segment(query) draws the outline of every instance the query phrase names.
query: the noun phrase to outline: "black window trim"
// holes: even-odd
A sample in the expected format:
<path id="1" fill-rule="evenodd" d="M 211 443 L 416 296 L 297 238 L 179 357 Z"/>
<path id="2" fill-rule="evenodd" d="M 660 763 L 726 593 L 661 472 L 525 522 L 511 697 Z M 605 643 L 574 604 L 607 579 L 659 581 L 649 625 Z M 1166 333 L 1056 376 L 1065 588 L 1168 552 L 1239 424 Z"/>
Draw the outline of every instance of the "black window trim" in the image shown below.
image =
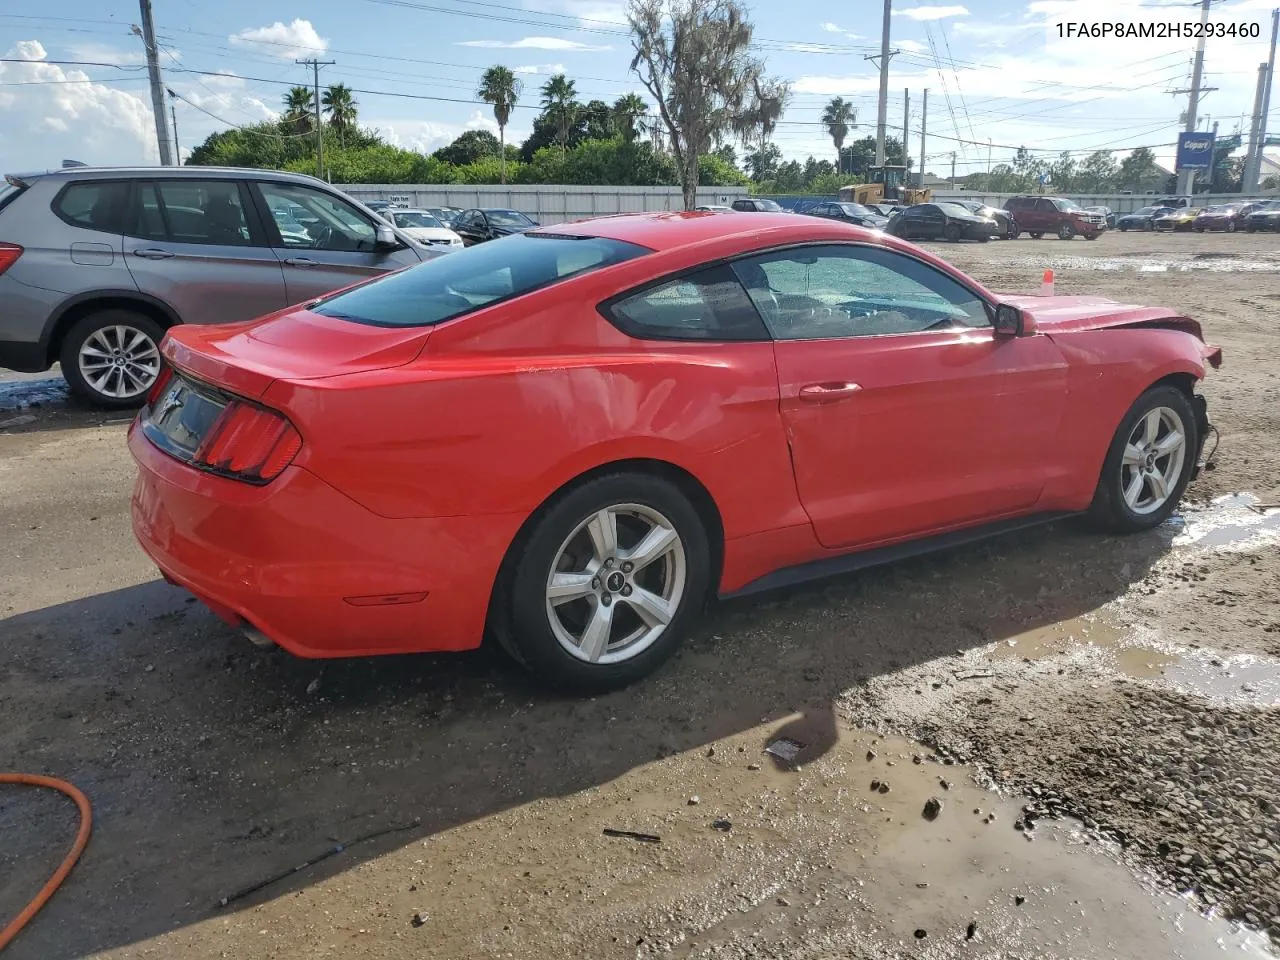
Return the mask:
<path id="1" fill-rule="evenodd" d="M 104 234 L 110 236 L 119 236 L 127 234 L 125 230 L 131 208 L 131 201 L 134 179 L 126 177 L 111 178 L 86 178 L 70 180 L 61 187 L 50 202 L 51 212 L 60 220 L 71 227 Z M 117 211 L 116 229 L 106 230 L 72 220 L 63 213 L 60 206 L 66 194 L 74 187 L 84 185 L 99 185 L 102 184 L 123 184 L 125 188 L 123 200 L 123 209 Z M 22 187 L 0 204 L 1 209 L 28 188 Z"/>
<path id="2" fill-rule="evenodd" d="M 700 338 L 665 335 L 649 332 L 643 335 L 633 331 L 635 326 L 613 313 L 614 305 L 661 286 L 680 281 L 708 269 L 764 255 L 791 250 L 820 247 L 840 247 L 858 250 L 877 250 L 889 252 L 913 261 L 955 283 L 984 305 L 991 327 L 953 327 L 956 332 L 993 329 L 996 301 L 986 296 L 969 283 L 914 254 L 885 245 L 862 241 L 826 240 L 822 241 L 794 241 L 706 261 L 671 272 L 629 288 L 598 303 L 597 312 L 610 324 L 625 335 L 639 341 L 674 342 L 698 344 L 731 344 L 761 342 L 806 342 L 779 339 L 773 336 L 744 286 L 739 284 L 758 317 L 767 336 L 761 340 Z M 870 339 L 891 336 L 909 336 L 940 332 L 920 330 L 903 333 L 872 334 L 856 337 L 834 337 L 827 340 Z"/>

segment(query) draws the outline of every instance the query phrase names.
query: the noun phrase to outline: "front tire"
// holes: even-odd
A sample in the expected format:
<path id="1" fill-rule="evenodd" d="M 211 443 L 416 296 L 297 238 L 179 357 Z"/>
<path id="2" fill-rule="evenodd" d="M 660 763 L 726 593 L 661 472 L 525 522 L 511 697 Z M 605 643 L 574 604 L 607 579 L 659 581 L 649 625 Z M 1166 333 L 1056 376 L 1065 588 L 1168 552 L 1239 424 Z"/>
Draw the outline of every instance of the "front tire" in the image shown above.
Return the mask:
<path id="1" fill-rule="evenodd" d="M 951 223 L 944 228 L 944 236 L 947 241 L 957 243 L 961 241 L 961 229 L 957 224 Z"/>
<path id="2" fill-rule="evenodd" d="M 87 315 L 76 322 L 63 339 L 59 356 L 62 372 L 72 393 L 89 404 L 104 409 L 126 409 L 140 406 L 162 367 L 159 346 L 165 332 L 163 327 L 148 316 L 125 309 L 106 309 Z"/>
<path id="3" fill-rule="evenodd" d="M 1074 238 L 1076 232 L 1074 226 L 1068 223 L 1062 223 L 1057 230 L 1057 235 L 1058 239 L 1066 241 Z"/>
<path id="4" fill-rule="evenodd" d="M 1129 228 L 1126 224 L 1123 224 L 1119 226 L 1120 233 L 1121 232 L 1127 232 Z"/>
<path id="5" fill-rule="evenodd" d="M 653 475 L 629 472 L 604 475 L 573 489 L 555 501 L 537 521 L 505 581 L 506 601 L 495 611 L 500 639 L 523 665 L 548 685 L 578 693 L 598 693 L 623 687 L 651 673 L 676 651 L 703 607 L 710 587 L 711 555 L 707 530 L 693 505 L 675 483 Z"/>
<path id="6" fill-rule="evenodd" d="M 1107 453 L 1090 512 L 1101 525 L 1114 532 L 1127 533 L 1150 529 L 1164 522 L 1176 508 L 1190 480 L 1199 448 L 1198 424 L 1187 394 L 1172 386 L 1156 386 L 1141 395 L 1121 421 Z"/>

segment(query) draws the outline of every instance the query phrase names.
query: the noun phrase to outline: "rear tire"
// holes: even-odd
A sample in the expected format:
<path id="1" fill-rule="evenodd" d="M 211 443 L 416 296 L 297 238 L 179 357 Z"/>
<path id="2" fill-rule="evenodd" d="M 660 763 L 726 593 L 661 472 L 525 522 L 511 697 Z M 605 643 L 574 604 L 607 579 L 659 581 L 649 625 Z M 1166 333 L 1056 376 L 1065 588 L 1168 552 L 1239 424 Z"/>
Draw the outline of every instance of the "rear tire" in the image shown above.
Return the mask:
<path id="1" fill-rule="evenodd" d="M 1156 386 L 1143 393 L 1126 414 L 1119 425 L 1108 450 L 1090 510 L 1091 517 L 1102 527 L 1113 532 L 1128 533 L 1150 529 L 1164 522 L 1177 507 L 1194 470 L 1199 446 L 1198 424 L 1187 394 L 1172 386 Z M 1181 434 L 1181 444 L 1174 448 L 1169 438 L 1175 430 Z M 1151 431 L 1147 429 L 1148 417 L 1153 417 L 1157 427 Z M 1163 456 L 1156 455 L 1166 446 L 1171 451 Z M 1160 474 L 1143 474 L 1148 466 Z"/>
<path id="2" fill-rule="evenodd" d="M 159 346 L 166 332 L 161 325 L 146 315 L 125 309 L 106 309 L 88 315 L 75 322 L 63 339 L 59 356 L 63 375 L 72 393 L 85 402 L 103 409 L 126 409 L 141 406 L 161 367 Z"/>
<path id="3" fill-rule="evenodd" d="M 626 472 L 603 475 L 571 490 L 553 502 L 536 523 L 497 592 L 492 624 L 502 643 L 522 665 L 547 685 L 577 693 L 599 693 L 626 686 L 653 672 L 676 651 L 703 608 L 710 587 L 711 553 L 707 530 L 692 503 L 673 482 L 645 473 Z M 638 546 L 660 534 L 670 541 L 644 563 Z"/>
<path id="4" fill-rule="evenodd" d="M 1229 220 L 1225 227 L 1226 232 L 1230 233 L 1232 232 L 1236 232 L 1237 228 L 1235 221 Z"/>

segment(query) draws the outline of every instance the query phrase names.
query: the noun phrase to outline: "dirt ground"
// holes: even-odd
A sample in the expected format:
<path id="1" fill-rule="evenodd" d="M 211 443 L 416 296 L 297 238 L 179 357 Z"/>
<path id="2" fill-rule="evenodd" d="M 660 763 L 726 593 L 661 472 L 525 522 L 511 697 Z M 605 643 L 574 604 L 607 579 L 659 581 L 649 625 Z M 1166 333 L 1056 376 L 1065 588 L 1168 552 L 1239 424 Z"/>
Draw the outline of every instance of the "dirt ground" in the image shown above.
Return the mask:
<path id="1" fill-rule="evenodd" d="M 573 701 L 544 695 L 494 653 L 320 664 L 253 647 L 157 576 L 131 539 L 127 511 L 132 469 L 123 443 L 127 418 L 76 410 L 47 378 L 0 378 L 0 769 L 53 774 L 76 782 L 94 802 L 94 838 L 70 880 L 5 954 L 15 960 L 81 957 L 407 957 L 1006 958 L 1276 956 L 1280 929 L 1280 575 L 1280 453 L 1280 237 L 1112 234 L 1095 241 L 1028 240 L 933 247 L 996 289 L 1032 290 L 1053 266 L 1059 290 L 1174 306 L 1201 321 L 1226 358 L 1204 387 L 1221 439 L 1216 466 L 1193 485 L 1185 511 L 1160 530 L 1129 538 L 1100 537 L 1071 522 L 714 610 L 687 648 L 649 682 L 607 697 Z M 76 820 L 69 802 L 33 789 L 3 788 L 0 792 L 0 924 L 20 910 L 69 846 Z M 783 736 L 803 745 L 791 761 L 762 751 Z M 290 870 L 295 872 L 223 907 L 221 898 Z M 660 843 L 603 834 L 606 828 L 654 834 Z M 930 798 L 942 803 L 934 820 L 921 815 Z"/>

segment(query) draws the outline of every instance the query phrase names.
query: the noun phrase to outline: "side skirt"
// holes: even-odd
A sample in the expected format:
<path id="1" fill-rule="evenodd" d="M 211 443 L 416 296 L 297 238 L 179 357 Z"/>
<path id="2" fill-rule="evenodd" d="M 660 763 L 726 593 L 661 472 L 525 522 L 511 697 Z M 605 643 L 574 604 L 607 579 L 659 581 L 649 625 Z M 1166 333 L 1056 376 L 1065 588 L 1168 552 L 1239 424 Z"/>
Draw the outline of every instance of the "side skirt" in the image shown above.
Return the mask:
<path id="1" fill-rule="evenodd" d="M 1077 515 L 1070 512 L 1048 512 L 975 526 L 923 538 L 845 554 L 783 568 L 763 576 L 732 592 L 719 594 L 719 599 L 728 600 L 845 574 L 988 539 L 1021 530 L 1039 526 Z"/>

